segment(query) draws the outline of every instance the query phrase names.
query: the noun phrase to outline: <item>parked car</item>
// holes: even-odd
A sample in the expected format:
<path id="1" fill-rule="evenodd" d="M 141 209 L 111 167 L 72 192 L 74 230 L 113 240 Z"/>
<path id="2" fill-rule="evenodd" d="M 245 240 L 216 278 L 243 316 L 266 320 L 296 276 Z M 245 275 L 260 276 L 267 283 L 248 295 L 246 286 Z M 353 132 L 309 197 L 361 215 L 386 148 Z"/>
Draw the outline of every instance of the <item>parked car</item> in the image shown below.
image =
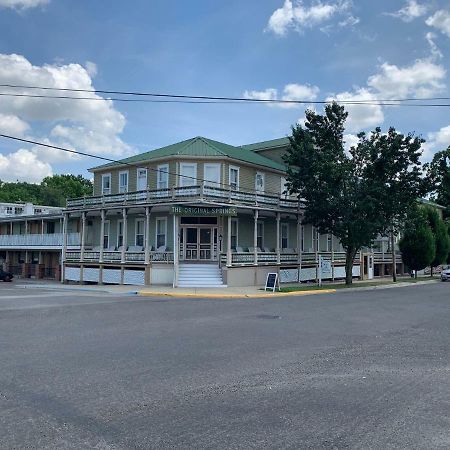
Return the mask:
<path id="1" fill-rule="evenodd" d="M 441 276 L 441 280 L 444 281 L 450 280 L 450 266 L 448 265 L 442 267 Z"/>
<path id="2" fill-rule="evenodd" d="M 2 269 L 0 269 L 0 280 L 5 281 L 3 282 L 8 282 L 12 281 L 12 280 L 14 276 L 11 272 L 5 271 Z"/>

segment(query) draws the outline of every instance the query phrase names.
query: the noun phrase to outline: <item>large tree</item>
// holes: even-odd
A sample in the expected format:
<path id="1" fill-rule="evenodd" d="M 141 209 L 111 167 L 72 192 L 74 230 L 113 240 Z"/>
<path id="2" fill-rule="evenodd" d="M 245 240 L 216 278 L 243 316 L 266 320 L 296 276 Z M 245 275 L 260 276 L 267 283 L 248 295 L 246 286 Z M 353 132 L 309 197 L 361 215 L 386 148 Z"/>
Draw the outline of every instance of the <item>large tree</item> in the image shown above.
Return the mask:
<path id="1" fill-rule="evenodd" d="M 434 236 L 427 217 L 427 212 L 415 205 L 410 210 L 405 225 L 403 236 L 399 243 L 399 247 L 402 253 L 402 258 L 404 262 L 409 268 L 414 270 L 417 279 L 417 271 L 421 270 L 431 265 L 436 255 L 436 244 Z"/>
<path id="2" fill-rule="evenodd" d="M 385 235 L 397 224 L 401 223 L 410 207 L 422 193 L 423 187 L 420 157 L 423 140 L 412 135 L 404 136 L 391 127 L 387 133 L 382 133 L 379 127 L 369 135 L 361 132 L 358 136 L 359 142 L 346 153 L 344 145 L 344 136 L 347 113 L 342 106 L 333 103 L 326 106 L 323 115 L 307 110 L 305 126 L 297 125 L 291 130 L 290 145 L 285 158 L 288 168 L 288 188 L 305 202 L 305 221 L 317 227 L 320 233 L 331 233 L 339 238 L 346 252 L 346 284 L 352 284 L 352 269 L 355 256 L 362 247 L 369 246 L 378 235 Z"/>
<path id="3" fill-rule="evenodd" d="M 435 255 L 433 259 L 430 263 L 431 271 L 431 276 L 433 276 L 433 269 L 438 266 L 446 262 L 450 251 L 450 240 L 446 223 L 441 218 L 436 209 L 431 207 L 426 207 L 425 210 L 428 224 L 433 234 L 435 245 Z"/>
<path id="4" fill-rule="evenodd" d="M 432 162 L 426 165 L 427 171 L 427 177 L 430 183 L 430 189 L 432 193 L 432 199 L 446 208 L 444 215 L 446 217 L 450 217 L 450 145 L 447 149 L 439 152 L 434 155 Z"/>

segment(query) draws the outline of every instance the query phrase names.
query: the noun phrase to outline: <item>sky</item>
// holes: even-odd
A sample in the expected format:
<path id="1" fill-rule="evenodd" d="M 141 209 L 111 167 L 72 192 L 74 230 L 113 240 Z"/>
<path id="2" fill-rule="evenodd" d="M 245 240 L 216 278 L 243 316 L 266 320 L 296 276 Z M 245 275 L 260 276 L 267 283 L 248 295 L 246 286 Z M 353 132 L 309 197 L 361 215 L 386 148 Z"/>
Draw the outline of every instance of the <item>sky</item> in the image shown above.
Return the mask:
<path id="1" fill-rule="evenodd" d="M 132 91 L 177 94 L 313 101 L 330 100 L 383 100 L 432 97 L 449 97 L 450 31 L 450 5 L 448 0 L 229 0 L 225 2 L 214 0 L 135 0 L 127 2 L 104 0 L 0 0 L 0 84 L 86 89 Z M 100 99 L 100 93 L 70 94 L 98 99 L 94 100 L 50 99 L 0 96 L 0 133 L 116 159 L 147 151 L 196 136 L 203 136 L 235 145 L 240 145 L 288 136 L 292 126 L 303 121 L 306 106 L 322 112 L 321 105 L 201 104 L 128 103 Z M 355 143 L 357 133 L 380 127 L 385 131 L 391 126 L 404 133 L 414 133 L 425 138 L 423 160 L 427 161 L 438 151 L 450 146 L 450 108 L 348 106 L 349 115 L 346 131 L 346 145 Z M 0 180 L 39 182 L 47 175 L 69 173 L 92 177 L 86 169 L 99 165 L 101 161 L 0 138 Z M 28 90 L 0 87 L 0 94 L 32 92 Z"/>

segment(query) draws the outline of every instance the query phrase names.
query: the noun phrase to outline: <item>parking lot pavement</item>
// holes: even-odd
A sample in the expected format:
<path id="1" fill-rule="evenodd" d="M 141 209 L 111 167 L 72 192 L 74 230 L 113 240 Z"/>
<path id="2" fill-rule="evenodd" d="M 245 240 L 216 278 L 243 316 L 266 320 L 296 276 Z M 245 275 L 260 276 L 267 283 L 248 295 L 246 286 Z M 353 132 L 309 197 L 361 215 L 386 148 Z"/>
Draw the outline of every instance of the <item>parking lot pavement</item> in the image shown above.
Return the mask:
<path id="1" fill-rule="evenodd" d="M 6 284 L 0 284 L 0 448 L 109 448 L 113 449 L 132 448 L 327 448 L 450 448 L 449 366 L 450 318 L 449 284 L 439 283 L 406 288 L 271 299 L 232 299 L 156 298 L 83 292 L 62 292 L 22 289 Z"/>

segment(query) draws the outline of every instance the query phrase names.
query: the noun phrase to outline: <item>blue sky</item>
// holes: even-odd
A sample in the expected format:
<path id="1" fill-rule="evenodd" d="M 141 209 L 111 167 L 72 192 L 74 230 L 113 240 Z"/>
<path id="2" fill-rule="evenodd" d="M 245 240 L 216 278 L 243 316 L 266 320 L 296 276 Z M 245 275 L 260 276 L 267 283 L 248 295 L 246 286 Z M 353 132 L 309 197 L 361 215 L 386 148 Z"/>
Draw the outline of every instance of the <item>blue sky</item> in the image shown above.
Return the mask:
<path id="1" fill-rule="evenodd" d="M 0 0 L 0 82 L 44 86 L 144 91 L 181 94 L 312 100 L 335 98 L 343 100 L 368 100 L 449 96 L 450 5 L 444 0 L 404 0 L 394 1 L 344 0 L 300 1 L 280 0 L 178 1 L 136 0 L 132 2 L 48 0 Z M 145 151 L 199 135 L 236 145 L 287 136 L 292 125 L 304 117 L 304 105 L 290 108 L 252 104 L 243 105 L 153 104 L 11 98 L 3 97 L 0 102 L 0 132 L 115 158 Z M 353 142 L 355 133 L 361 130 L 392 126 L 404 132 L 415 132 L 427 139 L 424 159 L 430 158 L 434 152 L 450 145 L 450 116 L 448 108 L 386 108 L 365 106 L 351 108 L 347 140 Z M 86 169 L 99 164 L 96 160 L 72 158 L 56 152 L 2 140 L 0 150 L 0 179 L 38 181 L 50 173 L 80 173 L 88 177 Z"/>

